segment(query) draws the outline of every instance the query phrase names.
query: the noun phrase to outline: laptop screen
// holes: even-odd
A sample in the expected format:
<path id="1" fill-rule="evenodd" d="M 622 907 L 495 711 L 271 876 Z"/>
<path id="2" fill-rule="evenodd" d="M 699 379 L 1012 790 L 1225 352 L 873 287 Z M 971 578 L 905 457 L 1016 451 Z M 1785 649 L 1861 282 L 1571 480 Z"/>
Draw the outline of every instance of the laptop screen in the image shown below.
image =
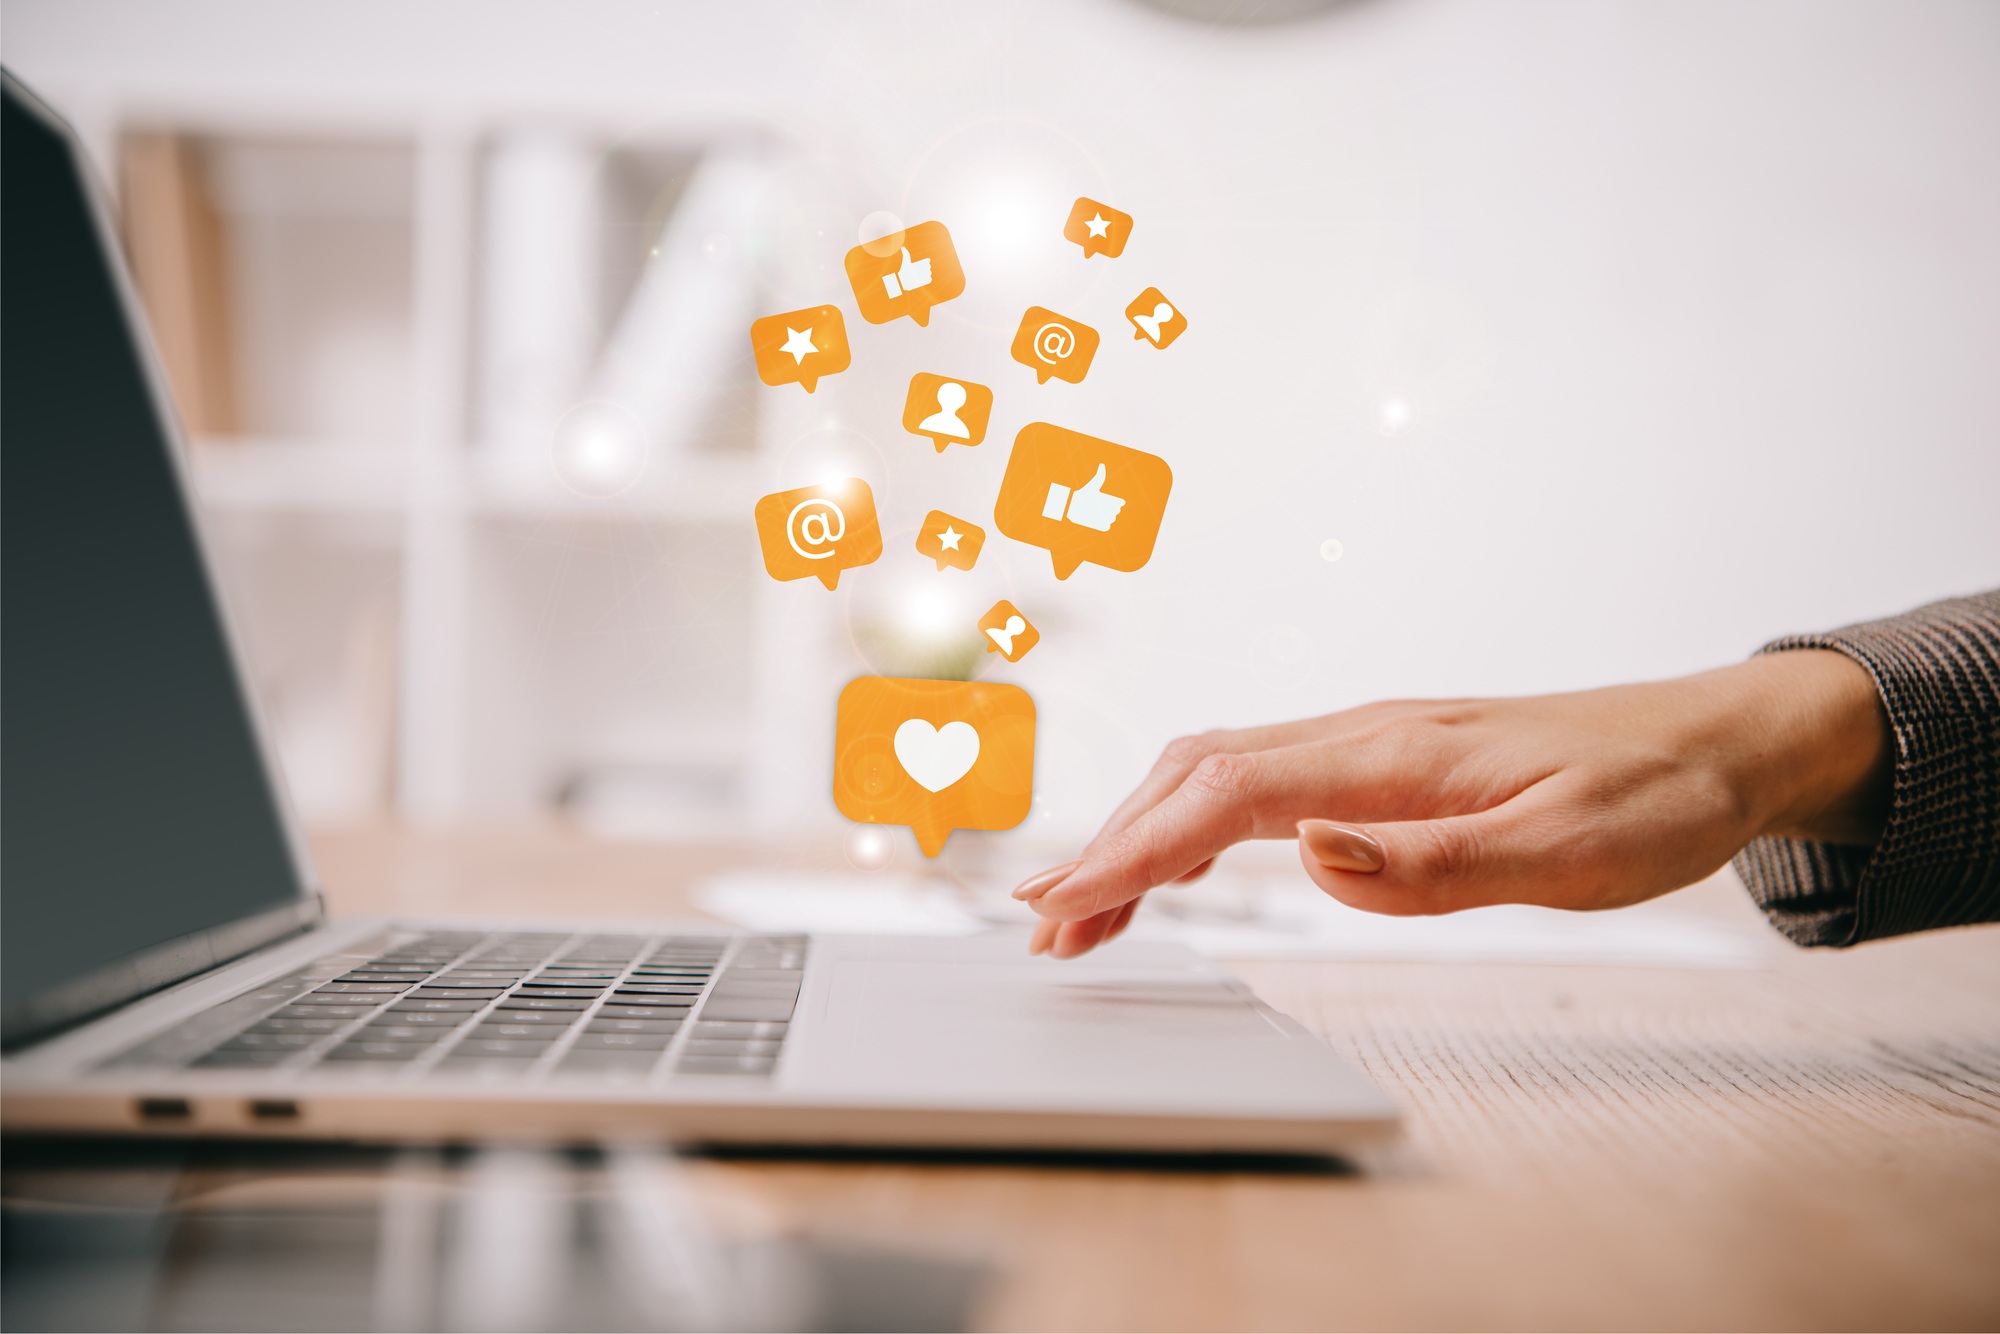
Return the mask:
<path id="1" fill-rule="evenodd" d="M 295 864 L 171 456 L 172 437 L 161 421 L 72 141 L 8 80 L 0 133 L 0 509 L 0 925 L 0 999 L 8 1044 L 205 968 L 295 927 L 312 899 Z"/>

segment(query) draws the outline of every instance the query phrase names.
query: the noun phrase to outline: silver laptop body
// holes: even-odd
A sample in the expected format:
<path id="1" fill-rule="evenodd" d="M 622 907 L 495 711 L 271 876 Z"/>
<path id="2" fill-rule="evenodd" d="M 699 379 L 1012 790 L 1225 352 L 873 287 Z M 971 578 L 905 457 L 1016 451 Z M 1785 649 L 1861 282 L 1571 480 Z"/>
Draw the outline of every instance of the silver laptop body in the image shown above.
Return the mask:
<path id="1" fill-rule="evenodd" d="M 1017 932 L 954 939 L 740 934 L 692 925 L 327 921 L 256 718 L 179 469 L 180 442 L 110 228 L 69 130 L 10 77 L 6 80 L 4 429 L 0 436 L 6 834 L 0 845 L 0 938 L 5 948 L 0 1124 L 6 1131 L 444 1140 L 668 1138 L 681 1143 L 1336 1155 L 1394 1131 L 1396 1108 L 1353 1068 L 1222 970 L 1177 947 L 1120 942 L 1076 963 L 1030 959 Z"/>

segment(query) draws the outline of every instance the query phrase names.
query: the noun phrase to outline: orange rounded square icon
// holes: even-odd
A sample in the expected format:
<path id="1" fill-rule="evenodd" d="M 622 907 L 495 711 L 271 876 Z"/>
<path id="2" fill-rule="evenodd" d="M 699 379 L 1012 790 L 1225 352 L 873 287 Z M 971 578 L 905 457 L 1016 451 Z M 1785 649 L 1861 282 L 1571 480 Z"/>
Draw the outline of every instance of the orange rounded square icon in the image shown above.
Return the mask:
<path id="1" fill-rule="evenodd" d="M 1157 287 L 1148 287 L 1125 310 L 1126 316 L 1135 328 L 1134 340 L 1146 340 L 1161 350 L 1170 345 L 1187 327 L 1187 321 L 1183 313 L 1165 298 Z"/>
<path id="2" fill-rule="evenodd" d="M 954 829 L 1002 830 L 1019 825 L 1031 806 L 1036 715 L 1032 699 L 1019 687 L 1002 684 L 861 676 L 844 687 L 837 704 L 833 794 L 840 813 L 857 822 L 911 826 L 926 857 L 937 857 Z"/>
<path id="3" fill-rule="evenodd" d="M 935 560 L 939 573 L 950 567 L 970 571 L 976 563 L 985 539 L 985 529 L 939 510 L 933 510 L 926 516 L 916 541 L 916 549 L 922 555 Z"/>
<path id="4" fill-rule="evenodd" d="M 861 314 L 869 323 L 882 324 L 907 314 L 921 327 L 928 324 L 931 307 L 959 296 L 964 291 L 964 275 L 947 227 L 933 220 L 859 245 L 847 252 L 844 264 Z"/>
<path id="5" fill-rule="evenodd" d="M 882 553 L 882 542 L 871 489 L 863 479 L 851 478 L 829 484 L 803 487 L 766 495 L 756 502 L 755 516 L 765 567 L 771 577 L 782 582 L 810 577 L 820 579 L 830 591 L 836 588 L 841 570 L 875 562 Z"/>
<path id="6" fill-rule="evenodd" d="M 911 381 L 902 422 L 907 432 L 928 437 L 941 454 L 951 442 L 977 447 L 985 437 L 993 404 L 993 394 L 990 388 L 969 381 L 952 379 L 929 373 L 917 373 Z"/>
<path id="7" fill-rule="evenodd" d="M 1039 632 L 1011 602 L 1003 599 L 997 602 L 976 624 L 986 640 L 985 651 L 1001 653 L 1010 663 L 1019 661 L 1039 643 Z"/>
<path id="8" fill-rule="evenodd" d="M 1010 349 L 1013 359 L 1035 371 L 1039 382 L 1044 384 L 1053 376 L 1072 383 L 1084 380 L 1101 337 L 1094 328 L 1039 306 L 1031 306 L 1024 315 Z"/>
<path id="9" fill-rule="evenodd" d="M 851 360 L 842 313 L 834 306 L 824 305 L 756 319 L 750 328 L 753 353 L 760 378 L 770 386 L 799 383 L 809 392 L 814 392 L 818 378 L 847 370 Z"/>
<path id="10" fill-rule="evenodd" d="M 1085 257 L 1100 254 L 1115 258 L 1122 254 L 1133 227 L 1133 216 L 1086 197 L 1080 197 L 1075 201 L 1063 230 L 1064 238 L 1082 247 Z"/>
<path id="11" fill-rule="evenodd" d="M 1008 537 L 1049 550 L 1057 579 L 1066 579 L 1085 562 L 1128 573 L 1144 566 L 1152 553 L 1172 484 L 1170 466 L 1157 456 L 1048 424 L 1031 422 L 1017 436 L 1005 470 L 994 515 L 997 528 Z"/>

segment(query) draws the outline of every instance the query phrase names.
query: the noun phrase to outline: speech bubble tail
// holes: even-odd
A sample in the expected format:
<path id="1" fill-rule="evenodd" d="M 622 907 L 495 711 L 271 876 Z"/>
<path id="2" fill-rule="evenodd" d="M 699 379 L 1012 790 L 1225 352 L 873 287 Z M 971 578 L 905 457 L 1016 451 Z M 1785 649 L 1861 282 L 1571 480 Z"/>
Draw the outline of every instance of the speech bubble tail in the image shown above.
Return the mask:
<path id="1" fill-rule="evenodd" d="M 940 454 L 944 453 L 948 446 L 949 442 L 945 439 L 933 437 L 933 441 L 937 453 Z"/>
<path id="2" fill-rule="evenodd" d="M 993 641 L 991 636 L 987 634 L 984 652 L 991 653 L 999 651 L 997 643 Z"/>
<path id="3" fill-rule="evenodd" d="M 834 569 L 816 572 L 816 576 L 829 591 L 836 591 L 840 572 L 838 568 Z"/>
<path id="4" fill-rule="evenodd" d="M 1054 372 L 1048 370 L 1043 370 L 1037 369 L 1038 383 L 1045 384 Z"/>
<path id="5" fill-rule="evenodd" d="M 946 570 L 948 566 L 948 561 L 943 558 L 936 559 L 936 572 L 942 572 Z"/>
<path id="6" fill-rule="evenodd" d="M 909 312 L 910 316 L 919 327 L 927 327 L 930 315 L 930 309 L 929 305 L 923 305 Z"/>
<path id="7" fill-rule="evenodd" d="M 1056 578 L 1060 581 L 1066 580 L 1073 575 L 1083 562 L 1080 558 L 1067 558 L 1052 552 L 1052 561 Z"/>
<path id="8" fill-rule="evenodd" d="M 809 393 L 816 392 L 817 377 L 802 377 L 797 382 Z"/>
<path id="9" fill-rule="evenodd" d="M 924 855 L 928 858 L 935 858 L 940 855 L 952 831 L 949 826 L 939 826 L 926 822 L 913 825 L 912 830 Z"/>
<path id="10" fill-rule="evenodd" d="M 1143 330 L 1135 329 L 1134 337 L 1135 341 L 1139 340 L 1143 340 L 1146 336 Z"/>

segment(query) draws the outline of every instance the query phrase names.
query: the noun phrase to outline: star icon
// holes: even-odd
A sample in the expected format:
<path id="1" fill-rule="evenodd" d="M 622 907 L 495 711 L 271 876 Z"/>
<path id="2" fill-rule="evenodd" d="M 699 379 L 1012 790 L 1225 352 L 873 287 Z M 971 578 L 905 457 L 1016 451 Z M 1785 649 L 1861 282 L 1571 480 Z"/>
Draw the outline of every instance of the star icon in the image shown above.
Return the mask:
<path id="1" fill-rule="evenodd" d="M 1099 211 L 1086 224 L 1089 236 L 1094 237 L 1107 237 L 1109 224 Z"/>
<path id="2" fill-rule="evenodd" d="M 960 550 L 959 544 L 964 535 L 948 525 L 939 535 L 940 550 Z"/>
<path id="3" fill-rule="evenodd" d="M 805 330 L 796 330 L 786 326 L 789 337 L 780 350 L 794 356 L 796 364 L 801 364 L 806 355 L 819 351 L 812 341 L 812 329 L 809 325 Z"/>

